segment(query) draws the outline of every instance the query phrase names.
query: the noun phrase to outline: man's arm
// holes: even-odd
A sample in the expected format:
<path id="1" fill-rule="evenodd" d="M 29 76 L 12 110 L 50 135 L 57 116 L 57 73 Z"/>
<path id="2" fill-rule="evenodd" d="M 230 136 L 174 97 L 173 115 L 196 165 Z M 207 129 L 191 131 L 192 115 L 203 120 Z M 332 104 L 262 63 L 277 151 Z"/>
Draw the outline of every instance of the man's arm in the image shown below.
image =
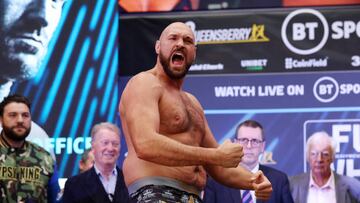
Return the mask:
<path id="1" fill-rule="evenodd" d="M 54 203 L 58 201 L 57 200 L 60 190 L 60 187 L 58 183 L 58 175 L 57 166 L 55 162 L 54 165 L 54 172 L 48 182 L 47 191 L 48 202 L 50 203 Z"/>
<path id="2" fill-rule="evenodd" d="M 235 168 L 225 168 L 220 166 L 208 164 L 204 166 L 209 175 L 213 178 L 218 182 L 229 187 L 241 189 L 246 189 L 255 190 L 255 194 L 258 199 L 269 199 L 271 195 L 272 189 L 270 181 L 266 177 L 260 170 L 254 174 L 249 171 L 240 165 Z M 202 146 L 207 147 L 216 147 L 221 148 L 225 143 L 231 142 L 228 140 L 221 145 L 219 147 L 210 129 L 206 120 L 205 121 L 205 136 L 202 143 Z"/>
<path id="3" fill-rule="evenodd" d="M 281 189 L 282 201 L 284 203 L 293 203 L 294 201 L 291 194 L 290 190 L 289 181 L 287 175 L 284 174 L 285 177 L 284 177 L 282 182 L 281 183 L 282 187 L 281 185 L 282 191 Z"/>
<path id="4" fill-rule="evenodd" d="M 254 174 L 244 168 L 240 165 L 236 168 L 225 168 L 220 166 L 210 165 L 205 165 L 206 170 L 212 178 L 213 178 L 218 182 L 226 186 L 234 188 L 243 189 L 255 190 L 255 195 L 257 199 L 261 199 L 266 200 L 270 198 L 272 191 L 272 187 L 270 182 L 262 172 L 263 171 L 259 171 Z"/>
<path id="5" fill-rule="evenodd" d="M 142 73 L 130 79 L 123 93 L 120 103 L 120 110 L 122 122 L 125 123 L 125 127 L 129 137 L 138 157 L 141 159 L 159 164 L 170 166 L 178 166 L 201 165 L 209 164 L 212 165 L 220 165 L 226 167 L 236 167 L 241 158 L 242 148 L 233 143 L 229 143 L 220 148 L 210 148 L 198 146 L 193 146 L 184 144 L 159 133 L 160 120 L 159 103 L 164 90 L 157 78 L 149 73 Z"/>

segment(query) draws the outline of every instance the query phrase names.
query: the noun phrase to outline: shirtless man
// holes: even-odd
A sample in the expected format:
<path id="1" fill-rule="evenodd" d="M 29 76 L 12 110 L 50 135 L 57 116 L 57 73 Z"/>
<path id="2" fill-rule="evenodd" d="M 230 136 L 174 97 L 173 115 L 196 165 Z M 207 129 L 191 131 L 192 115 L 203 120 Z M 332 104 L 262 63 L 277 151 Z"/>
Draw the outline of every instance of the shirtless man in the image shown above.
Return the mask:
<path id="1" fill-rule="evenodd" d="M 192 94 L 182 91 L 182 86 L 184 78 L 195 58 L 196 54 L 195 38 L 191 29 L 183 23 L 175 22 L 165 28 L 155 46 L 155 50 L 157 54 L 157 61 L 154 68 L 136 75 L 129 81 L 121 97 L 119 108 L 123 129 L 128 149 L 128 155 L 124 162 L 123 168 L 125 180 L 133 201 L 142 202 L 172 201 L 185 202 L 200 202 L 199 193 L 204 187 L 206 180 L 206 172 L 216 180 L 223 184 L 231 187 L 254 190 L 258 199 L 268 199 L 272 191 L 271 184 L 261 171 L 254 174 L 243 168 L 236 168 L 243 155 L 242 149 L 240 145 L 226 141 L 222 145 L 218 145 L 207 123 L 202 107 L 197 99 Z"/>

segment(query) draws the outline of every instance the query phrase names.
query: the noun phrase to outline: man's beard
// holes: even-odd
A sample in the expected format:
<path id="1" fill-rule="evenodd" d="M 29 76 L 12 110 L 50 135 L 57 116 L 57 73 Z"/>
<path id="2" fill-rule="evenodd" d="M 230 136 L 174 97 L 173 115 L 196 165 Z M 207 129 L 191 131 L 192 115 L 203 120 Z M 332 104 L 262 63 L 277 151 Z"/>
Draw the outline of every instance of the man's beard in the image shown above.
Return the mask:
<path id="1" fill-rule="evenodd" d="M 20 141 L 24 141 L 29 134 L 31 129 L 31 127 L 27 128 L 25 132 L 23 134 L 19 134 L 14 131 L 13 128 L 20 127 L 18 126 L 11 128 L 4 125 L 1 127 L 3 128 L 3 132 L 7 138 L 13 141 L 19 142 Z M 24 126 L 21 127 L 25 128 Z"/>
<path id="2" fill-rule="evenodd" d="M 167 75 L 169 78 L 174 79 L 181 79 L 185 77 L 189 70 L 191 66 L 191 62 L 190 64 L 186 63 L 185 70 L 182 72 L 177 74 L 172 71 L 171 70 L 169 66 L 169 60 L 164 55 L 160 52 L 159 56 L 161 65 L 162 65 L 164 71 Z"/>
<path id="3" fill-rule="evenodd" d="M 0 71 L 1 78 L 9 80 L 16 80 L 20 81 L 30 79 L 34 77 L 37 73 L 41 65 L 43 54 L 41 57 L 37 54 L 32 55 L 27 53 L 23 53 L 5 42 L 1 38 L 0 47 L 0 58 L 2 67 Z"/>

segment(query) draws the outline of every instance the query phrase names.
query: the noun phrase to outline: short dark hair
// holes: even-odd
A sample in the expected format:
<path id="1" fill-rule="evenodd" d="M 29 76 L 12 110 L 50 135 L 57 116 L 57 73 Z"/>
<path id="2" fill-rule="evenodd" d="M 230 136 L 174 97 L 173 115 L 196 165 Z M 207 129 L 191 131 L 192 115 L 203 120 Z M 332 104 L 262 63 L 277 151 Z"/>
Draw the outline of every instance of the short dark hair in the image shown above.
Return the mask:
<path id="1" fill-rule="evenodd" d="M 0 116 L 3 116 L 5 106 L 9 104 L 10 103 L 22 103 L 26 105 L 29 109 L 30 111 L 31 109 L 31 102 L 25 97 L 21 95 L 15 94 L 11 95 L 10 95 L 4 98 L 2 102 L 0 104 Z"/>
<path id="2" fill-rule="evenodd" d="M 238 138 L 237 137 L 237 135 L 239 128 L 243 126 L 255 128 L 260 128 L 261 130 L 262 139 L 264 142 L 265 138 L 263 127 L 260 123 L 254 120 L 245 120 L 244 122 L 240 123 L 237 127 L 235 132 L 234 139 Z"/>

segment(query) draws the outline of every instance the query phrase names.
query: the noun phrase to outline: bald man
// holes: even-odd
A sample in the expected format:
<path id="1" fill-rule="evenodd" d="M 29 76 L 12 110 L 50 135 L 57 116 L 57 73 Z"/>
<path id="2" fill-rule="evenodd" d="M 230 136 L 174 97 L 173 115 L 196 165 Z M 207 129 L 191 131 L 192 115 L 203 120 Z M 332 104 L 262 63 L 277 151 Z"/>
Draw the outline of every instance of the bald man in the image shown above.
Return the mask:
<path id="1" fill-rule="evenodd" d="M 133 202 L 156 202 L 161 201 L 170 202 L 201 202 L 199 195 L 206 182 L 206 172 L 218 182 L 231 187 L 254 190 L 258 199 L 268 199 L 272 191 L 272 185 L 260 170 L 254 174 L 240 166 L 236 169 L 243 155 L 242 146 L 226 140 L 223 144 L 218 145 L 207 123 L 202 107 L 197 99 L 191 94 L 182 90 L 184 79 L 196 55 L 195 37 L 191 29 L 183 23 L 175 22 L 165 28 L 154 46 L 157 54 L 157 61 L 154 67 L 147 71 L 137 74 L 129 81 L 122 94 L 119 106 L 122 124 L 128 149 L 128 155 L 123 164 L 124 177 Z"/>

